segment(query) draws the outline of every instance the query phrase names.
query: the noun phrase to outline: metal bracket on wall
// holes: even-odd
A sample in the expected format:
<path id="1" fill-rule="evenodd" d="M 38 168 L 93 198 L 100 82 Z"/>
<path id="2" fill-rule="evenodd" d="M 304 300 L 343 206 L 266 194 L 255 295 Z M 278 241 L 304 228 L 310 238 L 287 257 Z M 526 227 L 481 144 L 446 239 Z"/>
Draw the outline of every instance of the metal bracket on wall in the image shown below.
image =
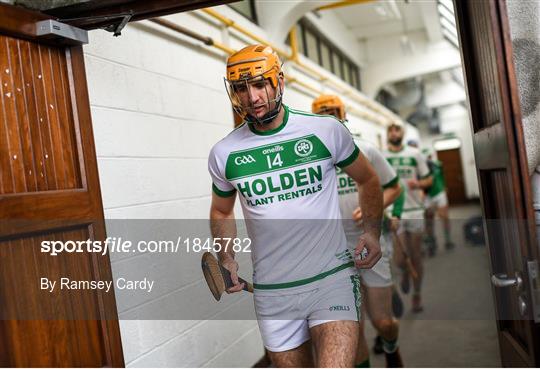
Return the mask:
<path id="1" fill-rule="evenodd" d="M 97 16 L 83 17 L 77 18 L 61 19 L 62 22 L 68 22 L 81 21 L 84 25 L 84 21 L 95 20 L 101 20 L 105 21 L 113 19 L 119 19 L 119 21 L 103 27 L 100 27 L 108 32 L 112 32 L 114 37 L 120 36 L 123 29 L 131 19 L 134 14 L 133 10 L 128 12 L 109 15 Z"/>
<path id="2" fill-rule="evenodd" d="M 39 38 L 57 40 L 61 40 L 65 44 L 88 44 L 88 36 L 87 31 L 73 26 L 50 19 L 36 22 L 36 34 Z"/>

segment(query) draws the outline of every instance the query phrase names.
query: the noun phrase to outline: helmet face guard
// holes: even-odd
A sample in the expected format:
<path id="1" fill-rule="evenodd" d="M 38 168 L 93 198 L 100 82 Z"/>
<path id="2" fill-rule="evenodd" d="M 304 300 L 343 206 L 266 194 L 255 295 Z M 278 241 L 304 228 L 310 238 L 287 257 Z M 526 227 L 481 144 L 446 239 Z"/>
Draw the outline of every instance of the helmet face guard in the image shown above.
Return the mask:
<path id="1" fill-rule="evenodd" d="M 248 77 L 233 81 L 224 79 L 227 93 L 235 111 L 239 116 L 249 123 L 264 124 L 269 124 L 279 113 L 281 108 L 283 92 L 278 79 L 276 79 L 276 85 L 274 88 L 272 80 L 264 77 L 264 74 L 253 77 Z M 254 93 L 263 94 L 263 103 L 259 104 L 254 104 Z M 257 117 L 257 110 L 262 107 L 265 107 L 266 113 L 263 117 Z"/>

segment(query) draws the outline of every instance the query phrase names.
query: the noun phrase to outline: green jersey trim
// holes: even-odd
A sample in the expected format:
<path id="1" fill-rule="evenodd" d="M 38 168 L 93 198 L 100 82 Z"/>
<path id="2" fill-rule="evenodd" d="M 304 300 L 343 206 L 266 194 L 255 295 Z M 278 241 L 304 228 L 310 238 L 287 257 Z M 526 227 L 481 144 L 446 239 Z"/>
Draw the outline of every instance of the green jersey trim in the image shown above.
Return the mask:
<path id="1" fill-rule="evenodd" d="M 289 108 L 290 112 L 291 112 L 294 114 L 303 115 L 303 116 L 322 117 L 326 117 L 331 118 L 334 120 L 343 124 L 343 122 L 342 122 L 334 116 L 332 115 L 323 114 L 319 114 L 311 113 L 294 109 L 293 108 Z"/>
<path id="2" fill-rule="evenodd" d="M 266 290 L 290 288 L 305 285 L 325 278 L 340 271 L 354 266 L 354 261 L 346 263 L 332 269 L 309 278 L 299 280 L 290 282 L 279 283 L 273 284 L 260 284 L 254 283 L 253 285 L 255 289 Z"/>
<path id="3" fill-rule="evenodd" d="M 353 163 L 358 157 L 360 152 L 359 148 L 358 148 L 355 143 L 353 153 L 347 158 L 340 162 L 335 164 L 337 166 L 340 168 L 343 168 Z"/>
<path id="4" fill-rule="evenodd" d="M 404 186 L 401 183 L 400 186 L 401 192 L 398 198 L 394 201 L 392 209 L 392 216 L 394 216 L 398 218 L 401 218 L 406 198 L 406 194 Z"/>
<path id="5" fill-rule="evenodd" d="M 386 189 L 395 186 L 399 181 L 399 176 L 397 176 L 392 179 L 392 180 L 387 183 L 383 185 L 382 186 L 383 189 Z"/>
<path id="6" fill-rule="evenodd" d="M 400 149 L 396 151 L 392 150 L 389 147 L 388 151 L 393 154 L 399 153 L 405 150 L 405 146 L 402 146 L 401 149 Z"/>
<path id="7" fill-rule="evenodd" d="M 286 126 L 288 119 L 289 114 L 289 110 L 287 106 L 283 105 L 284 110 L 285 112 L 282 123 L 276 128 L 266 131 L 260 131 L 255 128 L 254 124 L 248 124 L 248 126 L 252 133 L 256 134 L 257 135 L 266 136 L 275 134 L 279 132 Z"/>
<path id="8" fill-rule="evenodd" d="M 361 291 L 359 277 L 358 275 L 351 275 L 350 278 L 353 285 L 353 291 L 355 302 L 355 306 L 356 310 L 357 318 L 360 322 L 361 312 Z"/>
<path id="9" fill-rule="evenodd" d="M 212 184 L 212 188 L 214 192 L 217 195 L 225 198 L 233 196 L 236 192 L 236 189 L 234 189 L 230 191 L 223 191 L 218 188 L 217 187 L 215 184 Z"/>

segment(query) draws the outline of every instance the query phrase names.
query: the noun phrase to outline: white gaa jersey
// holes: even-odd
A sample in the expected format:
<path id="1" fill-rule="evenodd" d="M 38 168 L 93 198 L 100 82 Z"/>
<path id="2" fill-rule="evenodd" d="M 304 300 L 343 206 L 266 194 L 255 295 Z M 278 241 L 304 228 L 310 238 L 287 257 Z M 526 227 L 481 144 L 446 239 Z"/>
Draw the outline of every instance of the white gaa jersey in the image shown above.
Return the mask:
<path id="1" fill-rule="evenodd" d="M 282 125 L 271 131 L 259 132 L 250 124 L 243 124 L 217 143 L 210 152 L 208 168 L 213 181 L 213 191 L 221 197 L 239 195 L 251 245 L 254 274 L 253 279 L 256 292 L 273 293 L 284 291 L 297 291 L 316 288 L 317 281 L 339 272 L 353 274 L 355 270 L 348 251 L 340 214 L 335 167 L 344 167 L 353 162 L 360 153 L 347 128 L 333 117 L 317 115 L 291 109 L 284 105 L 285 113 Z"/>
<path id="2" fill-rule="evenodd" d="M 362 230 L 355 222 L 351 220 L 353 211 L 359 206 L 359 199 L 357 187 L 355 181 L 351 178 L 342 170 L 338 166 L 337 170 L 338 192 L 341 212 L 344 220 L 344 227 L 349 244 L 349 249 L 354 249 Z M 360 150 L 373 167 L 383 188 L 387 188 L 395 185 L 399 179 L 394 169 L 392 168 L 383 155 L 375 146 L 363 140 L 355 139 L 355 143 Z"/>
<path id="3" fill-rule="evenodd" d="M 410 179 L 414 179 L 419 180 L 425 178 L 430 175 L 429 169 L 425 158 L 417 148 L 408 146 L 404 146 L 401 150 L 396 152 L 387 150 L 383 153 L 390 164 L 396 171 L 400 179 L 404 184 L 404 189 L 406 193 L 406 198 L 403 210 L 403 215 L 404 219 L 407 212 L 419 211 L 423 211 L 423 193 L 421 189 L 414 190 L 410 190 L 407 185 L 407 181 Z"/>

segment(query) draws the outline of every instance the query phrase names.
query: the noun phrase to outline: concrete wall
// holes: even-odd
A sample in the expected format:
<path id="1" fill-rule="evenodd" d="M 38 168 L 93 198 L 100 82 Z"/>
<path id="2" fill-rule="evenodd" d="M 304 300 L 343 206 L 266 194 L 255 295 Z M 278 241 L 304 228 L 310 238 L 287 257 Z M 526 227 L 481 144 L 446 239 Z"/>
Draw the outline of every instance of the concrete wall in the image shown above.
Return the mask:
<path id="1" fill-rule="evenodd" d="M 533 174 L 534 168 L 540 165 L 540 94 L 539 90 L 540 78 L 540 70 L 538 66 L 540 59 L 540 3 L 536 1 L 521 1 L 511 0 L 506 2 L 507 5 L 514 60 L 520 100 L 523 127 L 528 159 L 529 174 Z"/>
<path id="2" fill-rule="evenodd" d="M 109 236 L 121 228 L 132 234 L 141 234 L 150 239 L 161 234 L 151 227 L 146 231 L 131 219 L 199 219 L 206 224 L 210 202 L 211 182 L 206 167 L 208 153 L 212 145 L 227 134 L 233 127 L 232 111 L 223 84 L 225 54 L 147 21 L 126 26 L 119 38 L 100 30 L 90 32 L 90 43 L 84 49 L 102 195 Z M 130 367 L 153 366 L 251 366 L 264 354 L 256 322 L 252 320 L 220 320 L 224 310 L 251 304 L 250 297 L 229 296 L 225 302 L 215 303 L 206 288 L 198 265 L 200 256 L 146 254 L 111 255 L 113 275 L 135 278 L 154 277 L 158 285 L 151 294 L 135 296 L 116 290 L 126 365 Z M 244 46 L 249 40 L 225 29 L 208 17 L 195 12 L 168 16 L 170 20 L 236 48 Z M 295 108 L 309 111 L 314 96 L 293 85 L 287 85 L 284 102 Z M 376 144 L 377 134 L 383 134 L 383 128 L 350 114 L 350 128 Z M 267 37 L 264 31 L 226 6 L 215 8 L 260 36 Z M 171 306 L 178 306 L 176 320 L 151 319 L 164 315 Z M 242 274 L 250 276 L 249 255 L 240 260 Z M 298 77 L 314 83 L 312 79 L 291 67 Z M 194 318 L 199 309 L 202 318 Z M 124 219 L 124 224 L 111 219 Z"/>

